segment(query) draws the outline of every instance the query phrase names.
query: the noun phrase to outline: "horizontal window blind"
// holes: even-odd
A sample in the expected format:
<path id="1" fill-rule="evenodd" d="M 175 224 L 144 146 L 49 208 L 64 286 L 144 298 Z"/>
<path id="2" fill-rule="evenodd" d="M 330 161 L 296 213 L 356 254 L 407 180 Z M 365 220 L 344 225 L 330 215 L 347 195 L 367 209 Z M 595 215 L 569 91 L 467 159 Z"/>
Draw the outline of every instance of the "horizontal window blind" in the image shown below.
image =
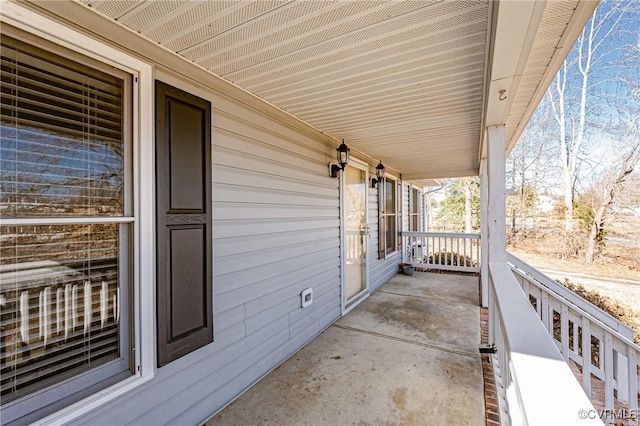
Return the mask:
<path id="1" fill-rule="evenodd" d="M 3 227 L 0 237 L 0 285 L 2 289 L 2 308 L 0 318 L 2 337 L 0 344 L 1 362 L 1 388 L 3 402 L 20 396 L 120 357 L 119 324 L 121 306 L 119 285 L 119 254 L 121 227 L 130 226 L 125 224 L 99 224 L 95 225 Z"/>
<path id="2" fill-rule="evenodd" d="M 69 403 L 91 387 L 130 373 L 128 307 L 128 256 L 134 218 L 127 216 L 128 154 L 126 127 L 131 76 L 96 63 L 96 69 L 50 51 L 47 42 L 39 41 L 31 45 L 3 34 L 1 39 L 0 154 L 0 218 L 12 220 L 10 224 L 0 226 L 0 357 L 3 422 L 33 417 L 29 410 L 38 409 L 38 416 L 45 415 L 47 406 L 61 400 Z M 65 224 L 46 224 L 52 218 L 64 218 Z M 92 223 L 72 223 L 90 218 Z"/>
<path id="3" fill-rule="evenodd" d="M 109 74 L 93 69 L 7 37 L 3 35 L 1 60 L 0 167 L 0 200 L 2 217 L 67 216 L 118 216 L 123 214 L 124 164 L 124 148 L 122 131 L 123 113 L 123 80 Z"/>
<path id="4" fill-rule="evenodd" d="M 419 231 L 419 209 L 420 205 L 419 194 L 418 190 L 414 188 L 409 188 L 410 200 L 410 231 Z"/>
<path id="5" fill-rule="evenodd" d="M 384 214 L 385 218 L 385 251 L 387 254 L 396 250 L 397 240 L 397 216 L 396 182 L 389 179 L 385 179 L 384 184 L 385 212 Z"/>

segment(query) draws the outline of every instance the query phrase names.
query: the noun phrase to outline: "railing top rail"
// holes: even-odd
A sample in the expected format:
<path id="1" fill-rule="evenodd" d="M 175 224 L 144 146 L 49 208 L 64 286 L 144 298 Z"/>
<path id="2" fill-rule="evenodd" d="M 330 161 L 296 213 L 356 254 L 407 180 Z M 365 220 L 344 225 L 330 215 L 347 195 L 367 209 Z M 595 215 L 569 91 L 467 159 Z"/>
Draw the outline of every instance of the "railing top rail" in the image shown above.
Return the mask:
<path id="1" fill-rule="evenodd" d="M 627 338 L 624 334 L 617 332 L 610 327 L 597 317 L 592 315 L 588 312 L 587 312 L 579 306 L 566 299 L 547 286 L 544 291 L 559 299 L 563 299 L 562 303 L 566 304 L 568 308 L 578 312 L 589 320 L 593 324 L 597 325 L 603 329 L 615 334 L 615 338 L 628 345 L 640 352 L 640 347 L 631 339 Z M 517 274 L 526 278 L 532 278 L 527 276 L 520 270 L 514 270 Z M 621 324 L 626 327 L 626 324 Z M 539 285 L 543 286 L 545 285 L 541 284 Z"/>
<path id="2" fill-rule="evenodd" d="M 507 251 L 507 262 L 529 275 L 535 280 L 588 314 L 595 318 L 612 330 L 619 333 L 629 341 L 633 342 L 635 331 L 631 328 L 603 310 L 599 308 L 590 302 L 584 299 L 565 287 L 512 254 Z"/>
<path id="3" fill-rule="evenodd" d="M 436 237 L 459 238 L 475 238 L 480 239 L 482 234 L 478 233 L 473 233 L 451 232 L 428 232 L 406 231 L 401 231 L 401 236 L 412 237 Z"/>
<path id="4" fill-rule="evenodd" d="M 640 347 L 632 340 L 628 338 L 621 333 L 617 332 L 603 322 L 598 318 L 585 311 L 579 306 L 561 296 L 550 288 L 544 288 L 546 292 L 559 299 L 564 299 L 562 303 L 566 304 L 568 308 L 578 312 L 589 320 L 592 325 L 594 324 L 599 327 L 612 333 L 616 339 L 640 352 Z M 513 270 L 520 276 L 528 278 L 521 270 Z"/>
<path id="5" fill-rule="evenodd" d="M 550 336 L 531 308 L 529 301 L 515 279 L 507 263 L 491 262 L 489 268 L 495 293 L 500 322 L 509 352 L 510 367 L 517 385 L 518 399 L 526 424 L 575 424 L 578 420 L 578 415 L 581 410 L 593 409 L 593 405 L 582 389 Z M 603 424 L 597 419 L 584 419 L 585 424 Z"/>

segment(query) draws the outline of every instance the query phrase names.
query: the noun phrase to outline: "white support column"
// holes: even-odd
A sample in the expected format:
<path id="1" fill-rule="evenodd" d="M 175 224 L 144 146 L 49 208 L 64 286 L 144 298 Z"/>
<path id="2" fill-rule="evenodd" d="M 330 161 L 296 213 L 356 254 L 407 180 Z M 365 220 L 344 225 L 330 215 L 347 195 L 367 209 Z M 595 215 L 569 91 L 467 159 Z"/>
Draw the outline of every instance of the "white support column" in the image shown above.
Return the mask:
<path id="1" fill-rule="evenodd" d="M 488 127 L 487 157 L 488 195 L 487 228 L 488 226 L 488 262 L 506 262 L 506 185 L 505 181 L 506 171 L 506 137 L 504 125 Z"/>
<path id="2" fill-rule="evenodd" d="M 487 216 L 488 212 L 488 185 L 487 162 L 487 158 L 481 160 L 480 194 L 480 217 L 481 239 L 481 292 L 482 298 L 481 303 L 483 308 L 487 308 L 489 303 L 489 289 L 488 248 L 488 220 Z"/>

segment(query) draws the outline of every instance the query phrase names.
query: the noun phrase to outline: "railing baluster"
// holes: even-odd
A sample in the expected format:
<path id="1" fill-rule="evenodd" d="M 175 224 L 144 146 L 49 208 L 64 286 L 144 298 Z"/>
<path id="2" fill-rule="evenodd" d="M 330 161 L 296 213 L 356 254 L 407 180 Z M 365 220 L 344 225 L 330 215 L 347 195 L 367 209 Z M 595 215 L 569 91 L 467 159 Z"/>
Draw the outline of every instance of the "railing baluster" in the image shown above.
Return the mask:
<path id="1" fill-rule="evenodd" d="M 51 335 L 50 307 L 51 305 L 51 286 L 44 288 L 43 295 L 43 325 L 42 323 L 44 344 L 46 347 L 49 336 Z"/>
<path id="2" fill-rule="evenodd" d="M 582 365 L 583 381 L 582 385 L 585 392 L 590 398 L 591 394 L 591 328 L 589 319 L 583 315 L 582 318 Z"/>
<path id="3" fill-rule="evenodd" d="M 108 298 L 107 290 L 107 285 L 103 280 L 100 295 L 100 309 L 101 327 L 105 327 L 104 326 L 107 320 Z"/>
<path id="4" fill-rule="evenodd" d="M 471 238 L 464 237 L 463 239 L 462 237 L 463 251 L 464 251 L 463 256 L 463 266 L 466 267 L 470 267 L 473 265 L 472 261 L 473 255 L 472 257 L 472 252 L 467 250 L 467 244 L 471 242 Z"/>
<path id="5" fill-rule="evenodd" d="M 119 322 L 120 310 L 120 306 L 119 302 L 120 298 L 120 289 L 118 286 L 116 289 L 116 293 L 114 296 L 113 303 L 114 315 L 115 323 L 118 324 Z"/>
<path id="6" fill-rule="evenodd" d="M 561 342 L 562 354 L 567 361 L 569 361 L 569 336 L 568 327 L 569 319 L 568 308 L 566 304 L 562 303 L 561 310 L 561 319 L 560 323 L 561 325 Z"/>
<path id="7" fill-rule="evenodd" d="M 629 396 L 628 391 L 629 387 L 628 380 L 628 372 L 627 370 L 628 364 L 626 356 L 626 350 L 624 354 L 621 354 L 618 350 L 614 349 L 614 377 L 617 391 L 616 398 L 620 401 L 624 403 L 629 403 Z"/>
<path id="8" fill-rule="evenodd" d="M 552 322 L 553 315 L 549 308 L 548 299 L 548 294 L 543 290 L 541 300 L 541 306 L 542 322 L 545 327 L 551 334 L 553 337 L 553 320 Z"/>
<path id="9" fill-rule="evenodd" d="M 44 300 L 44 292 L 42 289 L 39 293 L 39 303 L 38 307 L 39 311 L 38 324 L 39 335 L 39 339 L 43 339 L 44 337 L 44 331 L 45 317 L 44 308 L 45 303 Z"/>
<path id="10" fill-rule="evenodd" d="M 92 296 L 91 285 L 89 281 L 84 282 L 84 334 L 87 334 L 90 330 L 92 318 Z"/>
<path id="11" fill-rule="evenodd" d="M 78 318 L 77 306 L 78 298 L 78 290 L 77 285 L 74 284 L 72 287 L 71 313 L 72 329 L 75 330 L 77 326 Z"/>
<path id="12" fill-rule="evenodd" d="M 56 290 L 56 333 L 62 333 L 63 329 L 64 318 L 63 301 L 63 290 L 61 287 Z"/>
<path id="13" fill-rule="evenodd" d="M 628 366 L 627 370 L 628 378 L 629 410 L 633 413 L 638 413 L 638 378 L 637 373 L 638 369 L 637 358 L 637 353 L 636 349 L 630 346 L 627 346 L 627 362 Z"/>
<path id="14" fill-rule="evenodd" d="M 605 384 L 605 409 L 614 409 L 614 394 L 613 371 L 614 367 L 613 360 L 613 346 L 611 334 L 605 330 L 604 335 L 604 362 Z"/>
<path id="15" fill-rule="evenodd" d="M 66 341 L 70 330 L 71 320 L 71 307 L 72 309 L 71 296 L 72 293 L 71 288 L 71 284 L 65 285 L 64 300 L 65 321 L 64 322 L 64 336 Z"/>
<path id="16" fill-rule="evenodd" d="M 29 306 L 28 291 L 22 291 L 20 298 L 20 314 L 21 318 L 20 323 L 20 328 L 21 338 L 23 343 L 28 344 L 30 339 L 29 332 Z"/>

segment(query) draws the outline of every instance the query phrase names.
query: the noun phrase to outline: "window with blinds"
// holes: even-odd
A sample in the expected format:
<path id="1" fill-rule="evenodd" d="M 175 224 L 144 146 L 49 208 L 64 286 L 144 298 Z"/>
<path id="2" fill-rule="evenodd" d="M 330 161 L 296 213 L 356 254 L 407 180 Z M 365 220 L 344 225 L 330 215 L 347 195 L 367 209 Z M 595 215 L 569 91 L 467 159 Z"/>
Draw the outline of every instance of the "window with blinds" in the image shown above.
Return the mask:
<path id="1" fill-rule="evenodd" d="M 419 214 L 420 216 L 420 202 L 419 193 L 418 189 L 413 188 L 409 187 L 409 193 L 410 197 L 409 201 L 409 223 L 410 231 L 420 231 L 419 226 L 420 228 Z"/>
<path id="2" fill-rule="evenodd" d="M 2 411 L 3 422 L 30 421 L 47 414 L 47 407 L 59 408 L 84 396 L 83 392 L 110 383 L 110 379 L 130 374 L 128 259 L 132 223 L 129 182 L 130 144 L 129 140 L 131 76 L 33 38 L 27 43 L 3 34 L 1 40 L 0 186 L 0 306 L 1 319 L 0 354 Z"/>
<path id="3" fill-rule="evenodd" d="M 397 190 L 396 182 L 388 178 L 384 179 L 384 187 L 385 195 L 384 193 L 385 205 L 385 253 L 388 254 L 397 250 Z"/>

